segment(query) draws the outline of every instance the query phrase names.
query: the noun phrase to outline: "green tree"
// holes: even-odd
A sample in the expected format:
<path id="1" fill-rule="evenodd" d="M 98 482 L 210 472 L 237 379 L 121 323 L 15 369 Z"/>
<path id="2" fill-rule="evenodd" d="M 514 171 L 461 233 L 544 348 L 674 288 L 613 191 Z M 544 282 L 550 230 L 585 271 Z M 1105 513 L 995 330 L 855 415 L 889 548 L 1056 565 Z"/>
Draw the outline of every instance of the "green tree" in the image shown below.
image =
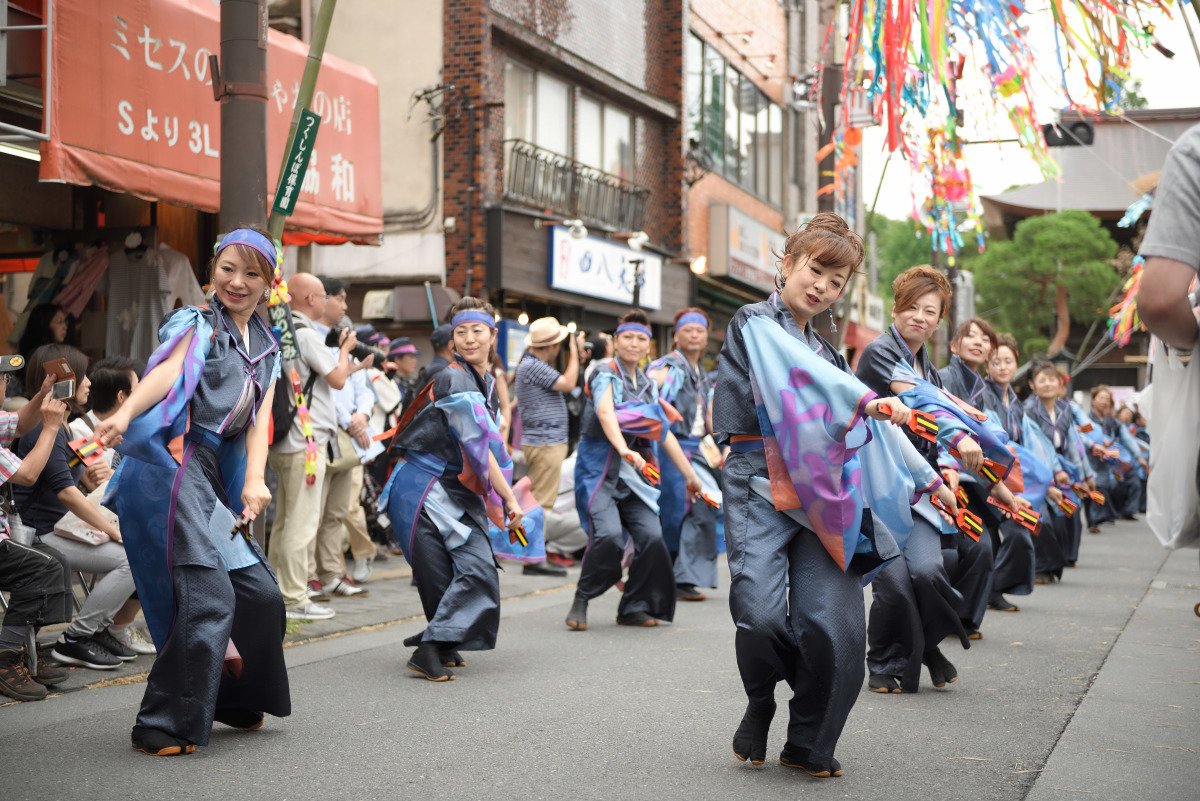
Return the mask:
<path id="1" fill-rule="evenodd" d="M 923 227 L 911 220 L 899 221 L 876 215 L 871 227 L 877 238 L 878 270 L 878 293 L 885 299 L 885 307 L 889 314 L 892 302 L 891 283 L 900 273 L 912 266 L 931 263 L 932 243 L 930 235 Z"/>
<path id="2" fill-rule="evenodd" d="M 1110 262 L 1117 250 L 1116 243 L 1096 218 L 1081 209 L 1026 218 L 1016 225 L 1012 240 L 992 241 L 984 254 L 972 261 L 980 309 L 994 310 L 990 315 L 997 330 L 1011 332 L 1025 352 L 1044 351 L 1048 354 L 1056 353 L 1066 345 L 1072 317 L 1088 319 L 1105 314 L 1104 305 L 1122 278 Z"/>

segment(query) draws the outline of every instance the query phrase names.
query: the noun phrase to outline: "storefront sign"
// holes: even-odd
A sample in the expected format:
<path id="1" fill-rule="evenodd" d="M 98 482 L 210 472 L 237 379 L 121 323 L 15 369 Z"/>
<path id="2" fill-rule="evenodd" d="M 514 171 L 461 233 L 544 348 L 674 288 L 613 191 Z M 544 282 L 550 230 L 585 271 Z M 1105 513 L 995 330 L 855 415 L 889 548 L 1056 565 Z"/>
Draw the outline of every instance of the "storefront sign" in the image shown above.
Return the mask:
<path id="1" fill-rule="evenodd" d="M 294 212 L 315 142 L 320 123 L 320 117 L 307 109 L 302 109 L 293 141 L 276 190 L 273 210 L 284 216 L 290 216 Z"/>
<path id="2" fill-rule="evenodd" d="M 727 277 L 768 294 L 774 291 L 777 264 L 786 244 L 786 237 L 733 206 L 718 204 L 710 206 L 709 253 L 708 271 L 710 275 Z"/>
<path id="3" fill-rule="evenodd" d="M 639 307 L 652 310 L 661 309 L 661 282 L 663 258 L 646 251 L 639 251 L 602 239 L 590 236 L 580 239 L 571 238 L 568 228 L 554 225 L 551 229 L 550 266 L 550 286 L 555 289 L 595 297 L 622 304 L 632 304 L 635 276 L 640 276 Z"/>
<path id="4" fill-rule="evenodd" d="M 220 50 L 220 6 L 210 0 L 105 0 L 60 0 L 54 4 L 54 51 L 50 142 L 42 144 L 41 179 L 93 186 L 217 212 L 220 193 L 220 104 L 213 100 L 208 58 Z M 379 89 L 367 69 L 326 54 L 314 94 L 312 111 L 320 117 L 320 146 L 312 151 L 307 173 L 302 178 L 289 227 L 375 243 L 382 230 Z M 268 33 L 267 91 L 268 185 L 275 187 L 307 55 L 307 44 L 272 29 Z"/>

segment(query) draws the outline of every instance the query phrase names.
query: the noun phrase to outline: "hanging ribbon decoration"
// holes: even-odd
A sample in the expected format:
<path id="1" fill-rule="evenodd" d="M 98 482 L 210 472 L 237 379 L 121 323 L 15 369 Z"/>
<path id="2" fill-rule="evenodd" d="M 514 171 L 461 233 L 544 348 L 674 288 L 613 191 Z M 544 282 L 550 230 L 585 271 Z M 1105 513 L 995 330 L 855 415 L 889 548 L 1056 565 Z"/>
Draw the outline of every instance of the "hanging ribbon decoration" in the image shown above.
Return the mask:
<path id="1" fill-rule="evenodd" d="M 294 368 L 289 372 L 297 411 L 296 416 L 300 423 L 306 443 L 305 472 L 305 483 L 309 486 L 315 485 L 318 453 L 318 448 L 312 426 L 309 412 L 298 372 Z"/>

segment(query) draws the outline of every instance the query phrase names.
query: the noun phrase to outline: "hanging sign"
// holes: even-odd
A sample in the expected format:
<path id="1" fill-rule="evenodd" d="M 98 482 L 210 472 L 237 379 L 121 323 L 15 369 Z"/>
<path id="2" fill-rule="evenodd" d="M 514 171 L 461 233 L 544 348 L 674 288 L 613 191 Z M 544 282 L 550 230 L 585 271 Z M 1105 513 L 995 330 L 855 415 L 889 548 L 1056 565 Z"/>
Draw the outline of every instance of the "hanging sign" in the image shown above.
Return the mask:
<path id="1" fill-rule="evenodd" d="M 319 131 L 321 117 L 306 109 L 302 109 L 293 141 L 276 190 L 272 209 L 283 216 L 289 216 L 294 212 L 307 167 L 313 152 L 316 136 Z"/>

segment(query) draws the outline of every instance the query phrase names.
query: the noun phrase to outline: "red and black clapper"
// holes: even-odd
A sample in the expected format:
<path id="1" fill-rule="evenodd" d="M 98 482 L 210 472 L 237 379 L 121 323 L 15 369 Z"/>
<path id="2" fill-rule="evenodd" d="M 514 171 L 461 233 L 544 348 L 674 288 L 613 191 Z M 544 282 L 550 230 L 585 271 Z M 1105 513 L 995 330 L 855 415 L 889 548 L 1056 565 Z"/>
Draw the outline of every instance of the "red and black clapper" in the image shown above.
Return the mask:
<path id="1" fill-rule="evenodd" d="M 978 542 L 983 531 L 983 525 L 980 517 L 964 507 L 959 507 L 956 515 L 938 497 L 930 495 L 930 502 L 943 513 L 953 520 L 957 528 L 965 535 Z"/>
<path id="2" fill-rule="evenodd" d="M 661 483 L 661 477 L 658 469 L 651 461 L 645 461 L 640 473 L 652 486 L 659 486 Z M 634 455 L 632 452 L 627 454 L 625 458 L 632 464 L 635 464 Z"/>
<path id="3" fill-rule="evenodd" d="M 529 545 L 525 529 L 523 525 L 519 525 L 509 531 L 510 544 L 514 543 L 518 543 L 523 547 L 527 547 Z M 511 521 L 511 514 L 509 517 Z"/>
<path id="4" fill-rule="evenodd" d="M 68 446 L 72 453 L 72 457 L 68 461 L 68 467 L 74 467 L 80 464 L 90 467 L 101 459 L 105 449 L 98 441 L 91 437 L 87 437 L 68 442 Z"/>
<path id="5" fill-rule="evenodd" d="M 1016 522 L 1026 528 L 1035 535 L 1039 534 L 1040 524 L 1040 514 L 1024 507 L 1015 510 L 1007 505 L 988 496 L 987 502 L 1006 514 Z"/>
<path id="6" fill-rule="evenodd" d="M 1089 497 L 1095 503 L 1102 506 L 1106 500 L 1106 496 L 1101 492 L 1093 490 L 1089 490 L 1081 483 L 1072 484 L 1072 487 L 1079 495 Z"/>
<path id="7" fill-rule="evenodd" d="M 932 443 L 936 443 L 937 435 L 939 428 L 937 423 L 933 416 L 925 412 L 917 410 L 911 410 L 911 414 L 908 422 L 905 426 L 915 435 Z M 886 403 L 879 403 L 877 407 L 880 412 L 887 415 L 892 413 L 891 407 Z"/>

